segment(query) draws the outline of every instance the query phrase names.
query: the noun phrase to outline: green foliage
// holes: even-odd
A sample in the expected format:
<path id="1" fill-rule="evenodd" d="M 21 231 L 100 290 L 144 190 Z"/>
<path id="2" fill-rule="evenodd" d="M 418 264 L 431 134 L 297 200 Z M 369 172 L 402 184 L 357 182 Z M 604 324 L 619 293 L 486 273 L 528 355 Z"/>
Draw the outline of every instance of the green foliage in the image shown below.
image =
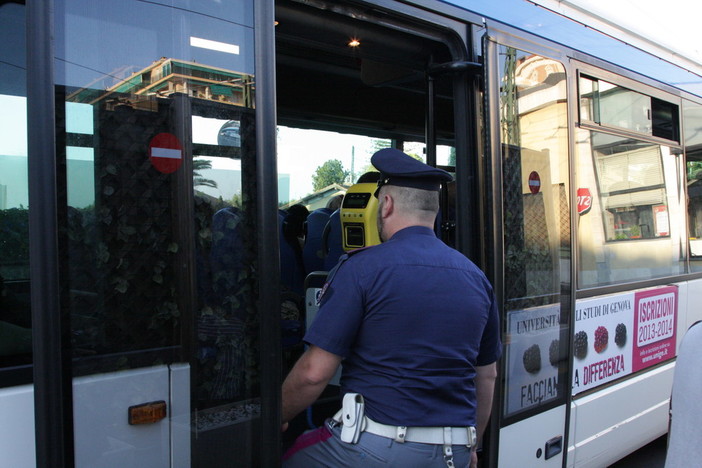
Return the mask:
<path id="1" fill-rule="evenodd" d="M 28 209 L 20 207 L 21 208 L 12 208 L 4 210 L 0 210 L 0 252 L 2 252 L 2 263 L 29 263 L 29 248 Z"/>
<path id="2" fill-rule="evenodd" d="M 241 193 L 235 193 L 227 202 L 228 205 L 240 208 L 243 206 L 243 197 Z"/>
<path id="3" fill-rule="evenodd" d="M 641 229 L 639 225 L 635 225 L 635 224 L 630 227 L 630 232 L 629 230 L 630 237 L 635 238 L 637 238 L 641 236 Z"/>
<path id="4" fill-rule="evenodd" d="M 690 181 L 695 180 L 702 179 L 702 161 L 687 161 L 687 180 Z"/>
<path id="5" fill-rule="evenodd" d="M 193 159 L 193 183 L 194 187 L 201 186 L 206 186 L 216 188 L 217 184 L 214 180 L 208 179 L 203 177 L 199 171 L 213 168 L 212 167 L 212 163 L 210 160 L 198 159 Z"/>
<path id="6" fill-rule="evenodd" d="M 313 181 L 313 190 L 316 191 L 333 184 L 343 184 L 351 172 L 344 170 L 342 162 L 336 159 L 333 159 L 325 162 L 322 166 L 317 167 L 315 173 L 312 177 Z"/>

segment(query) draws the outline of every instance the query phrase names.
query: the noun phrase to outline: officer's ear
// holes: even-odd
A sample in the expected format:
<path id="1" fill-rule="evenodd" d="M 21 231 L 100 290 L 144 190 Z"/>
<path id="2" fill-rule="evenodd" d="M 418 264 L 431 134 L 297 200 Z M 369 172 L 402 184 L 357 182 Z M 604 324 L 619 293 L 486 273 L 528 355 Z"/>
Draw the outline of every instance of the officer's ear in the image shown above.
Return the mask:
<path id="1" fill-rule="evenodd" d="M 394 212 L 394 200 L 392 196 L 389 191 L 385 191 L 381 196 L 380 194 L 379 208 L 382 219 L 387 218 L 387 217 Z"/>

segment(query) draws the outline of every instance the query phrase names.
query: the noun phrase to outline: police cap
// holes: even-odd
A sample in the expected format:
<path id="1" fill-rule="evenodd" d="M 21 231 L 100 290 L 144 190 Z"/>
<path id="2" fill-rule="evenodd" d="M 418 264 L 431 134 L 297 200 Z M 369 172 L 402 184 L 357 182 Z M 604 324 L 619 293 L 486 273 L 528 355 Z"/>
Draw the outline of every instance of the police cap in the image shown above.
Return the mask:
<path id="1" fill-rule="evenodd" d="M 451 174 L 439 168 L 432 167 L 420 161 L 413 158 L 399 150 L 391 148 L 386 148 L 375 153 L 371 158 L 371 162 L 374 167 L 379 170 L 381 174 L 375 196 L 377 197 L 380 188 L 384 185 L 392 185 L 426 190 L 439 191 L 442 182 L 448 182 L 454 180 Z"/>

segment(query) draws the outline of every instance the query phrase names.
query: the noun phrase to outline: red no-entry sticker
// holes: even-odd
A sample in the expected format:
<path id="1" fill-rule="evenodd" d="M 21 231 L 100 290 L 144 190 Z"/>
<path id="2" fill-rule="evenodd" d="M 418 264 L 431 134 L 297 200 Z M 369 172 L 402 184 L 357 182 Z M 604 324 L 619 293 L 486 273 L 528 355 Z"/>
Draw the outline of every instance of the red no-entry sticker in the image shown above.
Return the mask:
<path id="1" fill-rule="evenodd" d="M 166 174 L 175 172 L 179 168 L 182 163 L 183 153 L 182 146 L 177 137 L 170 133 L 158 133 L 151 141 L 149 145 L 149 155 L 152 165 L 159 171 Z"/>
<path id="2" fill-rule="evenodd" d="M 535 171 L 532 171 L 529 176 L 528 181 L 529 188 L 532 194 L 536 194 L 539 193 L 541 183 L 539 174 Z"/>

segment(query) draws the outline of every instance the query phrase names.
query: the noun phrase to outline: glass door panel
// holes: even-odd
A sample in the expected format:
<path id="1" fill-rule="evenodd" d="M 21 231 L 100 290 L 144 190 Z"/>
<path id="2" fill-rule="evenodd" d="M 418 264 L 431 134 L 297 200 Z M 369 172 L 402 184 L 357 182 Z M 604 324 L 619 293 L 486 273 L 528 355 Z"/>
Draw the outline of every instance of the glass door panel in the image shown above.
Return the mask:
<path id="1" fill-rule="evenodd" d="M 504 323 L 506 350 L 503 360 L 504 383 L 500 437 L 500 465 L 525 464 L 532 466 L 560 466 L 563 452 L 568 360 L 568 328 L 570 312 L 570 266 L 571 262 L 566 77 L 563 65 L 554 60 L 509 47 L 496 46 L 499 83 L 500 120 L 504 245 Z M 525 432 L 524 424 L 541 429 Z"/>
<path id="2" fill-rule="evenodd" d="M 122 1 L 102 4 L 81 0 L 56 1 L 55 81 L 57 102 L 57 153 L 59 161 L 59 210 L 62 292 L 70 316 L 73 360 L 76 466 L 134 466 L 223 466 L 235 456 L 238 465 L 253 465 L 258 452 L 258 420 L 260 413 L 258 378 L 258 315 L 255 303 L 256 280 L 255 185 L 253 1 L 207 2 L 156 2 Z M 159 415 L 142 423 L 128 423 L 127 413 Z"/>

